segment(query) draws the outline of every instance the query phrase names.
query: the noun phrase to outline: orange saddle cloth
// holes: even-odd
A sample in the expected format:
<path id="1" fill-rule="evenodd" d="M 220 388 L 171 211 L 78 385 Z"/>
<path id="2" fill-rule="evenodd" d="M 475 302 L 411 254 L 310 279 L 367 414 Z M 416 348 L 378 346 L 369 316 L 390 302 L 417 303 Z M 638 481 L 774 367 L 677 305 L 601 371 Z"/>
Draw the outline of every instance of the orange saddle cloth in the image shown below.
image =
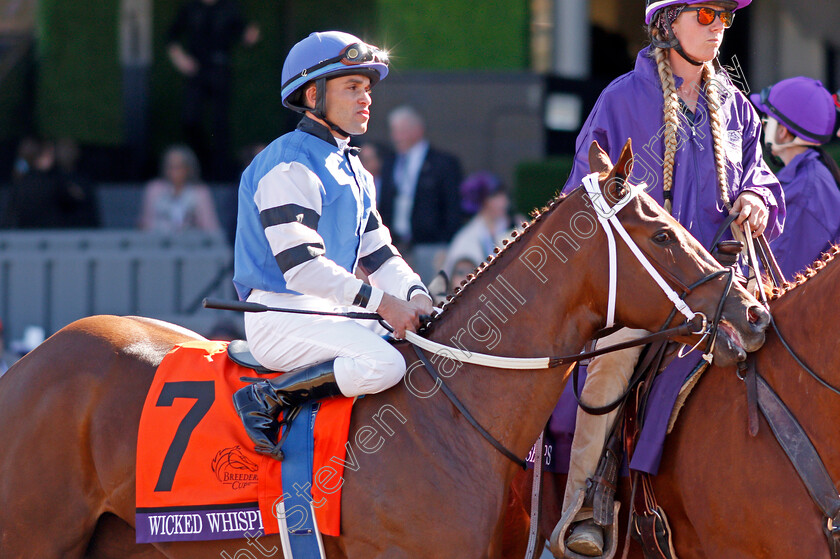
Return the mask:
<path id="1" fill-rule="evenodd" d="M 227 342 L 201 341 L 177 345 L 166 355 L 158 369 L 145 401 L 138 433 L 136 474 L 136 539 L 138 543 L 239 538 L 278 533 L 277 504 L 282 502 L 284 493 L 281 483 L 281 462 L 253 451 L 253 445 L 233 407 L 231 394 L 248 383 L 240 380 L 240 376 L 254 376 L 254 371 L 233 363 L 226 355 Z M 352 398 L 331 398 L 322 402 L 315 421 L 312 499 L 316 522 L 322 534 L 337 536 L 340 532 L 340 507 Z"/>

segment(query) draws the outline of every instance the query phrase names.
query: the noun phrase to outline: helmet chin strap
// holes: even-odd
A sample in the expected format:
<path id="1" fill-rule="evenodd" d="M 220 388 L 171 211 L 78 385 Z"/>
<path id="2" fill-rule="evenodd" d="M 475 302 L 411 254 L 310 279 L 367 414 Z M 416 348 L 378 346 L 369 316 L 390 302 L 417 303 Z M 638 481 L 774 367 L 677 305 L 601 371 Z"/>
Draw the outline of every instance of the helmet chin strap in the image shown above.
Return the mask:
<path id="1" fill-rule="evenodd" d="M 322 77 L 315 80 L 316 90 L 316 97 L 315 108 L 310 110 L 312 114 L 325 122 L 329 127 L 329 128 L 345 138 L 349 138 L 351 134 L 345 131 L 337 125 L 331 122 L 326 115 L 326 78 Z"/>
<path id="2" fill-rule="evenodd" d="M 780 156 L 776 154 L 773 150 L 783 150 L 790 147 L 816 147 L 820 144 L 806 141 L 795 135 L 793 141 L 783 143 L 779 143 L 775 140 L 777 131 L 780 124 L 775 118 L 771 117 L 767 119 L 767 123 L 764 129 L 765 140 L 765 144 L 770 151 L 772 162 L 778 166 L 784 166 L 784 163 Z"/>
<path id="3" fill-rule="evenodd" d="M 666 36 L 671 38 L 666 41 L 659 40 L 651 34 L 651 41 L 653 46 L 660 48 L 672 48 L 683 58 L 692 65 L 697 66 L 702 66 L 703 62 L 695 60 L 688 55 L 684 50 L 672 29 L 670 22 L 668 22 L 667 18 L 663 18 L 665 26 Z"/>

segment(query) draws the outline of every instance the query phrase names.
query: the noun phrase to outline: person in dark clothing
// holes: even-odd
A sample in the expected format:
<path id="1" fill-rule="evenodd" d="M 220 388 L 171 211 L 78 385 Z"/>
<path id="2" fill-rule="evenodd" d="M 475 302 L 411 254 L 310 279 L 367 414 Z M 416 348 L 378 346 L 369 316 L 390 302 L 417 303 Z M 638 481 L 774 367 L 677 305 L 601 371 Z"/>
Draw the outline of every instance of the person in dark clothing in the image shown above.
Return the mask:
<path id="1" fill-rule="evenodd" d="M 437 269 L 437 256 L 444 256 L 447 245 L 463 224 L 465 216 L 461 213 L 459 187 L 463 176 L 460 161 L 454 156 L 436 149 L 425 139 L 425 122 L 416 110 L 406 105 L 393 110 L 388 117 L 391 138 L 396 155 L 385 160 L 383 164 L 381 189 L 378 194 L 381 214 L 384 222 L 391 230 L 396 246 L 415 268 L 424 280 L 428 281 Z"/>
<path id="2" fill-rule="evenodd" d="M 402 106 L 389 113 L 389 127 L 396 156 L 384 163 L 382 171 L 381 211 L 384 222 L 389 224 L 398 241 L 413 244 L 448 243 L 463 222 L 460 206 L 459 185 L 462 179 L 461 164 L 455 156 L 433 148 L 425 138 L 425 126 L 422 118 L 413 108 Z"/>
<path id="3" fill-rule="evenodd" d="M 61 167 L 56 164 L 56 144 L 52 140 L 40 143 L 38 154 L 33 161 L 32 167 L 15 182 L 11 186 L 6 210 L 0 222 L 1 228 L 36 229 L 89 228 L 98 227 L 99 219 L 94 192 L 89 182 Z"/>
<path id="4" fill-rule="evenodd" d="M 169 57 L 176 69 L 185 76 L 182 122 L 186 141 L 197 153 L 201 164 L 211 180 L 225 180 L 231 178 L 229 143 L 229 113 L 232 85 L 232 52 L 237 43 L 251 46 L 259 40 L 260 31 L 256 25 L 247 23 L 236 0 L 187 0 L 182 6 L 168 31 L 167 40 Z M 205 110 L 210 130 L 204 130 Z"/>

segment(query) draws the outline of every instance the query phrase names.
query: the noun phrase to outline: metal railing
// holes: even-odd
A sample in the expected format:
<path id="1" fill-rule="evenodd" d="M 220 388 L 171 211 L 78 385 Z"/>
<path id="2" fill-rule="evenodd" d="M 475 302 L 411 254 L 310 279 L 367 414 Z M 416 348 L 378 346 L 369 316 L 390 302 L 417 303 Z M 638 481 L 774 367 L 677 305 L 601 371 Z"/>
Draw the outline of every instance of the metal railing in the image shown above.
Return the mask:
<path id="1" fill-rule="evenodd" d="M 19 338 L 27 326 L 41 326 L 48 335 L 76 319 L 97 314 L 138 315 L 168 320 L 192 328 L 203 324 L 210 325 L 219 316 L 200 309 L 201 298 L 208 296 L 229 299 L 235 297 L 232 285 L 232 250 L 221 233 L 185 232 L 177 234 L 163 234 L 126 230 L 83 230 L 79 231 L 12 231 L 0 233 L 0 316 L 5 326 L 7 340 Z"/>

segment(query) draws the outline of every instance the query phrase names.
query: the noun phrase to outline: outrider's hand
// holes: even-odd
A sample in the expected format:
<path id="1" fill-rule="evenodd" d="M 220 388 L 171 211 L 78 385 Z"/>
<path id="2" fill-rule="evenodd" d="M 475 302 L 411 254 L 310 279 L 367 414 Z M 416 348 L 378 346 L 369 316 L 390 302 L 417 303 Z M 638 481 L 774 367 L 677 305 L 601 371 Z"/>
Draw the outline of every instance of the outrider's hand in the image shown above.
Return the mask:
<path id="1" fill-rule="evenodd" d="M 767 226 L 769 221 L 769 212 L 761 197 L 754 192 L 744 191 L 736 200 L 729 214 L 737 214 L 740 216 L 734 221 L 744 230 L 743 222 L 748 222 L 753 232 L 753 237 L 757 238 L 763 233 Z"/>

